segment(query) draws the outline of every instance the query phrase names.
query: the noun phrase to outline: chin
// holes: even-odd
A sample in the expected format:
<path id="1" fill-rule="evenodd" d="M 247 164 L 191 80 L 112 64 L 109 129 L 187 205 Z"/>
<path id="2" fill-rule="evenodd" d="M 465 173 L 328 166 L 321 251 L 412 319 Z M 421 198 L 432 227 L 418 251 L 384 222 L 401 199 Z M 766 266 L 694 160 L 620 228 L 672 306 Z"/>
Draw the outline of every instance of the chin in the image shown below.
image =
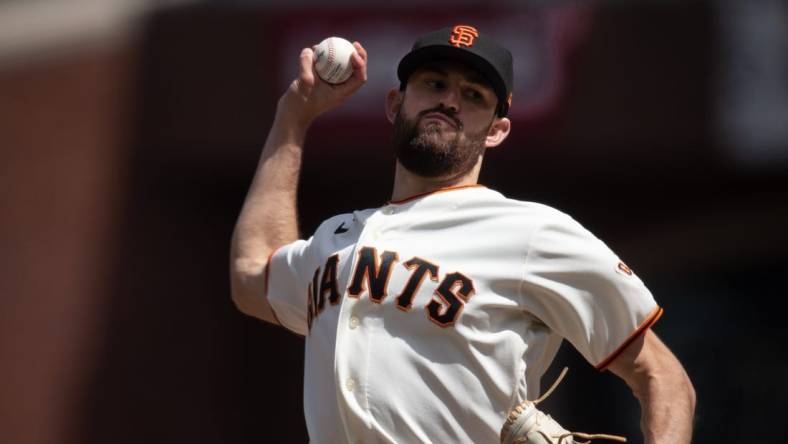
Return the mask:
<path id="1" fill-rule="evenodd" d="M 442 134 L 451 134 L 456 136 L 457 130 L 452 126 L 444 122 L 432 120 L 426 122 L 422 121 L 419 126 L 419 130 L 422 132 L 432 132 Z"/>
<path id="2" fill-rule="evenodd" d="M 453 151 L 456 147 L 458 136 L 456 133 L 450 133 L 439 130 L 431 130 L 429 129 L 422 133 L 418 138 L 420 146 L 429 147 L 429 151 L 443 153 Z"/>

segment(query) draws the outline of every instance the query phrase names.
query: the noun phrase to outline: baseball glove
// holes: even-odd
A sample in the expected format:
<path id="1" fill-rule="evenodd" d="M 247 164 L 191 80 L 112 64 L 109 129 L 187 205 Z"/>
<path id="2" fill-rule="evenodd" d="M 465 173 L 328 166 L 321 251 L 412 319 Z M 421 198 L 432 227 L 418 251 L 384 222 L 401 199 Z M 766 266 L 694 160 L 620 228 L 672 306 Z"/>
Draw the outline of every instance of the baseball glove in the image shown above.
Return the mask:
<path id="1" fill-rule="evenodd" d="M 564 368 L 558 378 L 544 395 L 534 401 L 527 400 L 516 406 L 509 414 L 501 430 L 501 444 L 582 444 L 574 438 L 587 439 L 583 443 L 587 443 L 594 439 L 604 439 L 621 442 L 627 442 L 624 437 L 602 434 L 588 434 L 576 432 L 570 432 L 566 430 L 550 416 L 537 409 L 536 406 L 550 395 L 564 377 L 568 369 Z"/>

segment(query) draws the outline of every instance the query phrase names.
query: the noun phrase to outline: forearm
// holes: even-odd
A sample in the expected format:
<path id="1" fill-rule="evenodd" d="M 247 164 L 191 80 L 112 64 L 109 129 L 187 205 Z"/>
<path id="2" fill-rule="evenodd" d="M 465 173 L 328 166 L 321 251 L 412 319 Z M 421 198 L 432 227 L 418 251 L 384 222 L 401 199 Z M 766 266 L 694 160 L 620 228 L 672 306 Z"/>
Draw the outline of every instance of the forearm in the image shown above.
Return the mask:
<path id="1" fill-rule="evenodd" d="M 623 353 L 610 364 L 609 369 L 623 379 L 631 389 L 641 406 L 641 426 L 644 436 L 644 442 L 648 444 L 685 444 L 691 442 L 694 410 L 696 401 L 694 389 L 688 376 L 680 362 L 664 343 L 650 329 L 625 349 Z"/>
<path id="2" fill-rule="evenodd" d="M 270 321 L 269 310 L 263 300 L 265 283 L 263 276 L 268 256 L 275 248 L 298 239 L 296 196 L 304 141 L 308 123 L 300 121 L 289 112 L 284 100 L 280 100 L 275 118 L 262 152 L 256 172 L 235 227 L 231 244 L 231 281 L 233 298 L 241 310 Z"/>
<path id="3" fill-rule="evenodd" d="M 694 410 L 695 406 L 695 394 L 688 377 L 683 371 L 679 372 L 665 372 L 665 374 L 655 374 L 647 378 L 643 388 L 635 393 L 640 402 L 641 408 L 641 426 L 644 436 L 644 442 L 648 444 L 682 444 L 691 442 Z"/>
<path id="4" fill-rule="evenodd" d="M 260 257 L 260 254 L 267 254 L 274 248 L 297 239 L 298 234 L 296 208 L 296 195 L 306 128 L 303 124 L 294 123 L 293 119 L 288 117 L 280 105 L 260 158 L 256 172 L 237 222 L 233 238 L 233 257 L 244 260 Z"/>

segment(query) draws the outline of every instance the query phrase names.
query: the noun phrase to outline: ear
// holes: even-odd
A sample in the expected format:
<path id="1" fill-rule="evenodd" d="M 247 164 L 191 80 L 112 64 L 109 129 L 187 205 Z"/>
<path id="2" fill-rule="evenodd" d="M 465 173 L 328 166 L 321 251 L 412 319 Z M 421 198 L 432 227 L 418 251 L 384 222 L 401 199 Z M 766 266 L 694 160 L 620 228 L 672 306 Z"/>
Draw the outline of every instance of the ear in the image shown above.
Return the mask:
<path id="1" fill-rule="evenodd" d="M 403 92 L 396 89 L 391 89 L 388 93 L 386 97 L 385 110 L 386 116 L 390 123 L 394 123 L 397 114 L 401 106 L 404 94 Z"/>
<path id="2" fill-rule="evenodd" d="M 493 121 L 486 138 L 485 145 L 486 148 L 493 148 L 498 146 L 505 140 L 509 133 L 511 128 L 511 122 L 507 117 L 499 118 L 496 117 Z"/>

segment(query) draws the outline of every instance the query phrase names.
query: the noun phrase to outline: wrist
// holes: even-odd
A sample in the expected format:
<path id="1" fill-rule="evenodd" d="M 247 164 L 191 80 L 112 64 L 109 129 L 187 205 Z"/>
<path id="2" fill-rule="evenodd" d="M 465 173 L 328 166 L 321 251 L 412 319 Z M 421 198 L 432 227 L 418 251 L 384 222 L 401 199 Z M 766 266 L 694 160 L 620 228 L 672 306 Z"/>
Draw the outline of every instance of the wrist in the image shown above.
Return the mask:
<path id="1" fill-rule="evenodd" d="M 284 146 L 301 148 L 305 141 L 307 131 L 311 124 L 311 120 L 306 119 L 286 107 L 278 106 L 276 112 L 270 132 L 269 138 L 276 141 L 275 146 Z"/>
<path id="2" fill-rule="evenodd" d="M 288 91 L 282 95 L 277 104 L 276 113 L 276 120 L 297 131 L 305 133 L 309 128 L 316 117 L 310 113 L 303 100 L 291 91 Z"/>

